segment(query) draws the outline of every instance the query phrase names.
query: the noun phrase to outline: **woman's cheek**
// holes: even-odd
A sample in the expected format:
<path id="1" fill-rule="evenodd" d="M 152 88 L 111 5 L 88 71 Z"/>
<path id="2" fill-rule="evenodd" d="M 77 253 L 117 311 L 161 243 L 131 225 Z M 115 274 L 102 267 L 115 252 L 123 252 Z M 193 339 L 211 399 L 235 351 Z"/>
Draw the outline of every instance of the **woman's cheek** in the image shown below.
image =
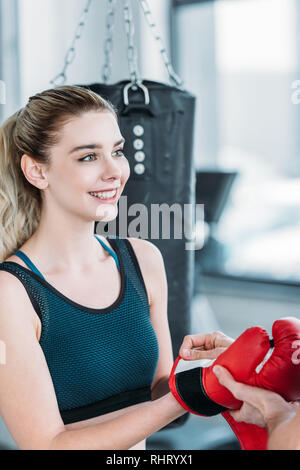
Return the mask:
<path id="1" fill-rule="evenodd" d="M 126 183 L 130 175 L 130 167 L 129 163 L 127 159 L 125 159 L 124 164 L 124 168 L 122 172 L 122 178 L 124 182 L 124 184 Z"/>

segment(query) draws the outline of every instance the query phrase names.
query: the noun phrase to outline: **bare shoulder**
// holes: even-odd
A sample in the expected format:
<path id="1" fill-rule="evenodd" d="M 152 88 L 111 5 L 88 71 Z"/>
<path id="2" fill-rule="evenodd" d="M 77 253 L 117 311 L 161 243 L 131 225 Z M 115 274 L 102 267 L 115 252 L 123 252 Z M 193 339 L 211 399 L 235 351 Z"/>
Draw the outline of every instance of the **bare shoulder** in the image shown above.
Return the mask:
<path id="1" fill-rule="evenodd" d="M 161 252 L 158 247 L 151 242 L 147 240 L 133 238 L 126 239 L 130 242 L 138 259 L 140 265 L 145 269 L 147 268 L 154 274 L 164 269 L 164 263 L 163 258 Z"/>
<path id="2" fill-rule="evenodd" d="M 146 288 L 148 293 L 149 302 L 150 306 L 152 304 L 152 300 L 156 294 L 157 285 L 158 281 L 160 284 L 165 281 L 165 269 L 163 257 L 158 247 L 151 242 L 147 240 L 135 238 L 126 238 L 131 244 L 137 258 L 145 283 Z"/>
<path id="3" fill-rule="evenodd" d="M 2 300 L 3 296 L 7 297 L 7 295 L 11 296 L 12 293 L 16 293 L 21 292 L 22 288 L 22 286 L 19 280 L 12 274 L 7 271 L 0 270 L 0 292 L 1 298 Z"/>
<path id="4" fill-rule="evenodd" d="M 162 257 L 161 253 L 158 247 L 151 242 L 147 240 L 135 238 L 131 237 L 133 238 L 127 238 L 127 239 L 132 245 L 136 253 L 142 257 L 140 258 L 149 258 L 158 257 Z"/>
<path id="5" fill-rule="evenodd" d="M 21 325 L 22 321 L 28 322 L 33 322 L 34 326 L 37 327 L 37 317 L 27 293 L 22 283 L 12 274 L 6 271 L 0 271 L 0 296 L 1 300 L 0 311 L 0 315 L 4 320 L 9 317 L 13 323 L 16 319 Z"/>

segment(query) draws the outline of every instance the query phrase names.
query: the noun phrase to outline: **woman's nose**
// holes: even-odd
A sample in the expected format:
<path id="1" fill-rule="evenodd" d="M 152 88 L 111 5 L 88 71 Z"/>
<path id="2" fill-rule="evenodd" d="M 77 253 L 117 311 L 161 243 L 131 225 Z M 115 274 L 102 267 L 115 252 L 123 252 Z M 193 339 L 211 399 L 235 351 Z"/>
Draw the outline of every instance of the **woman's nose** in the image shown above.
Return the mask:
<path id="1" fill-rule="evenodd" d="M 110 157 L 104 158 L 101 165 L 102 169 L 102 176 L 106 178 L 120 178 L 122 174 L 122 170 L 119 164 L 113 160 L 111 156 Z"/>

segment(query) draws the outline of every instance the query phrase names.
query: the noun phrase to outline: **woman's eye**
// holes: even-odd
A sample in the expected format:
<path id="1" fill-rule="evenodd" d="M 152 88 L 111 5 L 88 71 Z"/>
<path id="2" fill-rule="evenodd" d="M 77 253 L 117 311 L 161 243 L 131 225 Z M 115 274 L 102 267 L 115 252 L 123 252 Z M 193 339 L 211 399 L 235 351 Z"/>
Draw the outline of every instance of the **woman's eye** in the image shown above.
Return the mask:
<path id="1" fill-rule="evenodd" d="M 116 153 L 122 154 L 119 156 L 124 156 L 124 152 L 123 149 L 120 149 L 115 152 Z"/>
<path id="2" fill-rule="evenodd" d="M 90 154 L 80 159 L 79 161 L 87 161 L 85 159 L 89 157 L 95 157 L 95 154 Z"/>
<path id="3" fill-rule="evenodd" d="M 78 160 L 81 161 L 92 161 L 90 160 L 85 160 L 90 157 L 94 157 L 95 159 L 96 155 L 97 154 L 92 154 L 94 153 L 87 155 L 84 157 Z M 124 153 L 122 149 L 117 150 L 113 155 L 118 154 L 119 154 L 120 157 L 124 156 Z"/>

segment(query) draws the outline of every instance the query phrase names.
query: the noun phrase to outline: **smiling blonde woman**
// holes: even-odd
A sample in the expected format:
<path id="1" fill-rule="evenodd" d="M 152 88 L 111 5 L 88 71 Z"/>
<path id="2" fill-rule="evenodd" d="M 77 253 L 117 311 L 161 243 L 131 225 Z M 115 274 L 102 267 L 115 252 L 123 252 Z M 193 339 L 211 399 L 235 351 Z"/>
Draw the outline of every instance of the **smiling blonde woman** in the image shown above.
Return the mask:
<path id="1" fill-rule="evenodd" d="M 7 120 L 0 131 L 0 339 L 6 347 L 6 361 L 0 365 L 0 413 L 19 449 L 145 449 L 145 439 L 186 412 L 173 397 L 167 385 L 173 361 L 170 333 L 167 318 L 167 283 L 163 259 L 159 250 L 151 242 L 133 238 L 94 236 L 95 221 L 112 221 L 118 214 L 117 204 L 130 174 L 129 164 L 123 152 L 124 140 L 119 129 L 116 111 L 111 104 L 89 90 L 74 86 L 62 86 L 42 92 L 30 98 L 26 106 Z"/>

